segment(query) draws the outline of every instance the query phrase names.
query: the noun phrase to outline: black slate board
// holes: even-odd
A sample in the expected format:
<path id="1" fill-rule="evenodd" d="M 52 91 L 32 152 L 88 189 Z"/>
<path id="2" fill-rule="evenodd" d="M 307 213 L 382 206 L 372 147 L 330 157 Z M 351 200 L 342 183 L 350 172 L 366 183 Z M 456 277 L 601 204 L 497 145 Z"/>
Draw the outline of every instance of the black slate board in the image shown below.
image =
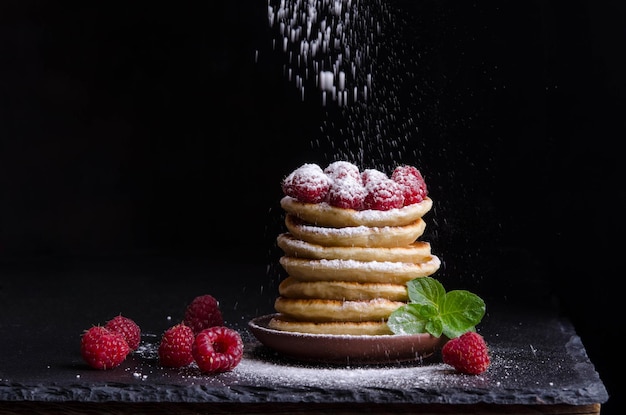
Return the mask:
<path id="1" fill-rule="evenodd" d="M 381 366 L 317 366 L 283 358 L 259 343 L 246 328 L 249 319 L 272 311 L 273 282 L 268 282 L 264 265 L 230 265 L 155 259 L 131 263 L 104 261 L 76 264 L 66 263 L 4 266 L 1 279 L 0 348 L 0 406 L 38 401 L 50 403 L 74 402 L 120 404 L 127 403 L 192 403 L 251 404 L 272 402 L 290 404 L 304 402 L 324 404 L 336 403 L 407 404 L 587 405 L 607 402 L 607 392 L 571 323 L 551 307 L 539 307 L 531 301 L 523 306 L 515 302 L 488 303 L 488 311 L 479 328 L 490 346 L 493 361 L 488 371 L 480 376 L 458 375 L 442 363 L 438 355 L 420 362 Z M 184 307 L 194 296 L 210 292 L 219 299 L 227 324 L 239 330 L 245 341 L 245 357 L 234 371 L 218 375 L 202 375 L 194 366 L 180 370 L 159 367 L 156 357 L 156 348 L 162 332 L 181 318 Z M 92 370 L 80 359 L 79 346 L 81 332 L 93 324 L 101 324 L 119 313 L 131 317 L 143 328 L 142 345 L 120 367 L 107 371 Z"/>

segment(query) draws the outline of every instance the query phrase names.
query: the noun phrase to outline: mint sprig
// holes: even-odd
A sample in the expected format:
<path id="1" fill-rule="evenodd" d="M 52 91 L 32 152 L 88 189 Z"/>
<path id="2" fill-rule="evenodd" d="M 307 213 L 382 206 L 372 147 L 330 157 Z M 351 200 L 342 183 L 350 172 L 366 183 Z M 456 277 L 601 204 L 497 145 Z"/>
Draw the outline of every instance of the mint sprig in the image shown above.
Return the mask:
<path id="1" fill-rule="evenodd" d="M 432 277 L 422 277 L 411 280 L 407 284 L 409 302 L 392 312 L 386 323 L 394 334 L 409 334 L 428 333 L 439 338 L 442 334 L 451 339 L 459 336 L 468 331 L 474 331 L 477 324 L 482 320 L 486 309 L 484 301 L 478 296 L 466 290 L 454 290 L 447 293 L 441 283 Z"/>

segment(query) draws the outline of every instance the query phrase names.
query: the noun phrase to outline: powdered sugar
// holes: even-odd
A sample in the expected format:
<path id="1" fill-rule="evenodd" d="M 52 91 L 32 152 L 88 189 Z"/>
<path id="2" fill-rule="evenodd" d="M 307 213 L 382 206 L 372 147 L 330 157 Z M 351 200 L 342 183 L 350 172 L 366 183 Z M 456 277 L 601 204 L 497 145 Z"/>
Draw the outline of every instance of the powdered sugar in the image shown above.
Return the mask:
<path id="1" fill-rule="evenodd" d="M 165 368 L 157 364 L 156 355 L 157 343 L 144 341 L 134 354 L 137 358 L 137 366 L 127 368 L 134 378 L 144 380 L 149 379 L 149 375 L 160 376 L 168 373 L 171 381 L 176 378 L 183 383 L 203 383 L 217 380 L 219 376 L 226 378 L 230 384 L 261 386 L 265 389 L 272 388 L 320 388 L 330 391 L 340 389 L 369 388 L 387 388 L 395 390 L 411 390 L 417 388 L 432 388 L 454 382 L 456 377 L 450 376 L 451 367 L 438 361 L 417 359 L 413 362 L 384 365 L 332 365 L 316 364 L 287 360 L 267 354 L 267 349 L 256 342 L 247 340 L 243 331 L 244 345 L 244 355 L 240 363 L 233 370 L 217 376 L 202 374 L 195 363 L 185 368 L 177 369 Z"/>
<path id="2" fill-rule="evenodd" d="M 268 0 L 268 25 L 278 28 L 278 32 L 274 42 L 274 48 L 283 50 L 285 58 L 285 71 L 290 81 L 294 81 L 304 100 L 306 87 L 310 84 L 322 93 L 322 104 L 333 101 L 342 106 L 361 100 L 367 102 L 372 92 L 372 69 L 378 53 L 378 37 L 382 36 L 381 27 L 387 18 L 386 6 L 381 1 L 371 1 L 365 2 L 346 0 L 330 1 Z"/>
<path id="3" fill-rule="evenodd" d="M 373 261 L 339 260 L 341 259 L 332 260 L 322 259 L 315 262 L 322 267 L 336 269 L 355 269 L 384 272 L 404 272 L 412 268 L 421 268 L 428 265 L 439 264 L 439 260 L 436 256 L 432 256 L 429 260 L 422 263 L 407 263 L 383 261 L 385 262 Z"/>
<path id="4" fill-rule="evenodd" d="M 338 237 L 349 237 L 372 234 L 373 233 L 388 233 L 391 227 L 374 227 L 360 226 L 337 228 L 330 228 L 314 226 L 305 224 L 301 224 L 300 227 L 302 231 L 310 234 L 335 235 Z"/>
<path id="5" fill-rule="evenodd" d="M 410 390 L 416 388 L 438 385 L 446 382 L 445 374 L 449 372 L 449 366 L 439 363 L 407 366 L 363 367 L 336 367 L 310 366 L 290 364 L 278 364 L 268 360 L 244 359 L 234 372 L 243 381 L 251 381 L 266 385 L 272 385 L 323 388 L 328 390 L 360 388 L 394 388 Z M 398 383 L 404 383 L 400 387 Z"/>

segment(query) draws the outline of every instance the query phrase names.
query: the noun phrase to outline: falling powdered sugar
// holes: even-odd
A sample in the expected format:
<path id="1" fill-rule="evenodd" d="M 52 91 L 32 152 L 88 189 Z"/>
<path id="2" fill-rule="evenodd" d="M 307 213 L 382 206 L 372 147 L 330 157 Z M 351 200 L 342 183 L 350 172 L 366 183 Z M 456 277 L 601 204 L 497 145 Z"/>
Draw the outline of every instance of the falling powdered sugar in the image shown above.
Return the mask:
<path id="1" fill-rule="evenodd" d="M 273 47 L 277 50 L 281 50 L 285 58 L 284 70 L 288 79 L 296 85 L 304 99 L 307 85 L 311 85 L 320 91 L 323 105 L 331 101 L 343 106 L 359 101 L 367 102 L 371 95 L 373 82 L 373 70 L 379 51 L 379 39 L 383 34 L 382 30 L 388 15 L 385 4 L 379 0 L 363 2 L 359 0 L 268 0 L 268 24 L 277 31 Z"/>

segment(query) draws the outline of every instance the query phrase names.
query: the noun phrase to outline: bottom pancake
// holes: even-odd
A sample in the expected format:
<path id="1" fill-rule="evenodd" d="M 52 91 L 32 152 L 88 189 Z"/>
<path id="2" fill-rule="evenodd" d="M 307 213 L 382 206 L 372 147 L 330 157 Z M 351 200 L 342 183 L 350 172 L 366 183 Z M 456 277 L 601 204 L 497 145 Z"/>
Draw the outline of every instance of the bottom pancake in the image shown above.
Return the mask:
<path id="1" fill-rule="evenodd" d="M 269 328 L 277 330 L 299 333 L 334 335 L 392 335 L 393 333 L 384 321 L 350 322 L 321 322 L 299 321 L 295 320 L 283 315 L 278 315 L 270 320 L 268 324 Z"/>

